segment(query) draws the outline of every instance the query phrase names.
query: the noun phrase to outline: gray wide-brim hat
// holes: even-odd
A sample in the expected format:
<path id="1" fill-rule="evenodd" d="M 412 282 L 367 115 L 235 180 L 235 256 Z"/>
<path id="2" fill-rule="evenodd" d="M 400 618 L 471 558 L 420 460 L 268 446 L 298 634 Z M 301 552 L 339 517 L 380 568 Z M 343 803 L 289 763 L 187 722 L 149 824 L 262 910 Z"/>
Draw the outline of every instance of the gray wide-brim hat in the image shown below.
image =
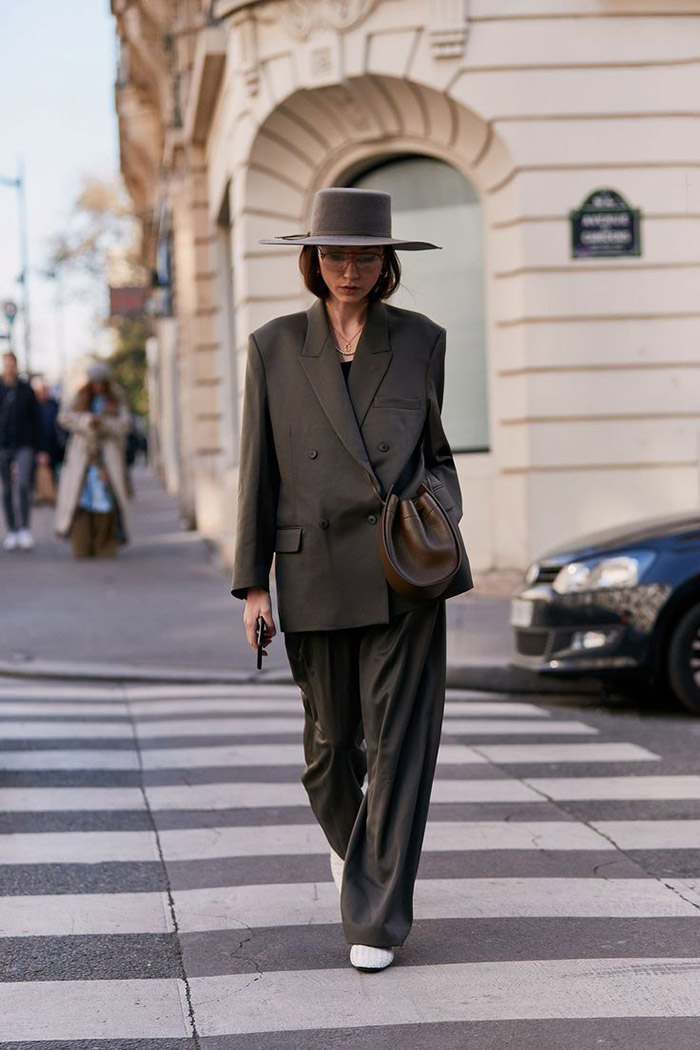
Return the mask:
<path id="1" fill-rule="evenodd" d="M 371 247 L 386 246 L 402 250 L 425 250 L 440 248 L 431 242 L 403 240 L 392 237 L 391 208 L 391 195 L 384 192 L 354 188 L 328 188 L 317 192 L 314 199 L 310 233 L 296 234 L 261 240 L 261 244 L 309 245 L 326 246 Z"/>

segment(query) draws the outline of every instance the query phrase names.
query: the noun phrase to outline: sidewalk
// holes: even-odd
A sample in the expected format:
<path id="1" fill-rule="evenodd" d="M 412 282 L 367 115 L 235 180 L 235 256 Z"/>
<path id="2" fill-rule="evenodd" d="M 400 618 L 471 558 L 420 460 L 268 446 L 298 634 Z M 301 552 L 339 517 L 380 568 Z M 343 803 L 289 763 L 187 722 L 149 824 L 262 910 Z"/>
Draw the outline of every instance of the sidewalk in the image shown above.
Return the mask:
<path id="1" fill-rule="evenodd" d="M 176 503 L 151 473 L 143 469 L 135 471 L 136 496 L 132 508 L 132 542 L 115 561 L 73 561 L 68 544 L 53 536 L 53 510 L 37 507 L 32 522 L 37 543 L 34 552 L 3 554 L 1 561 L 3 602 L 0 611 L 0 675 L 39 678 L 88 678 L 93 680 L 242 682 L 290 680 L 281 637 L 274 640 L 263 672 L 258 673 L 242 633 L 242 604 L 229 595 L 229 572 L 220 565 L 215 550 L 196 533 L 181 531 Z M 581 692 L 580 684 L 569 686 L 508 667 L 511 644 L 508 597 L 519 580 L 516 574 L 500 574 L 478 578 L 474 592 L 448 602 L 448 660 L 450 685 L 464 688 L 524 692 Z"/>

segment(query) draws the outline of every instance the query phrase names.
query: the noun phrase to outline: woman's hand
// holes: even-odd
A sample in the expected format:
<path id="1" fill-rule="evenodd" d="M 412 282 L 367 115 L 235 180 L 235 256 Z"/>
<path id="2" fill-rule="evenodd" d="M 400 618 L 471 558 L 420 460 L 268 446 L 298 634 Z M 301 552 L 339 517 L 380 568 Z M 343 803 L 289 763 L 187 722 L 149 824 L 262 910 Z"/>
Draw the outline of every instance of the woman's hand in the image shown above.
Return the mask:
<path id="1" fill-rule="evenodd" d="M 249 588 L 246 596 L 243 619 L 248 642 L 253 651 L 257 653 L 256 628 L 256 623 L 258 616 L 262 616 L 266 625 L 263 644 L 268 645 L 277 632 L 273 619 L 269 592 L 262 588 Z M 267 656 L 267 652 L 263 650 L 263 655 Z"/>

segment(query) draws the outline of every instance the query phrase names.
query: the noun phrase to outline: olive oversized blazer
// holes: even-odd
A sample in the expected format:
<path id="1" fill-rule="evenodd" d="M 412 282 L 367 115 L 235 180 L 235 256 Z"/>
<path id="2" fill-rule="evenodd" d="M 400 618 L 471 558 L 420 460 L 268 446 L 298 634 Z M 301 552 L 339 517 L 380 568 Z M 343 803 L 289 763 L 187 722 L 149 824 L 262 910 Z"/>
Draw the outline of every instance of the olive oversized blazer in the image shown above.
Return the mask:
<path id="1" fill-rule="evenodd" d="M 237 528 L 232 594 L 243 599 L 249 587 L 267 588 L 274 553 L 281 631 L 329 630 L 385 623 L 397 614 L 416 607 L 417 603 L 397 595 L 387 586 L 379 555 L 379 521 L 382 505 L 366 473 L 373 470 L 385 493 L 392 484 L 404 495 L 404 483 L 426 480 L 456 524 L 462 516 L 461 495 L 452 454 L 440 420 L 444 379 L 445 331 L 425 316 L 379 303 L 371 305 L 346 386 L 323 304 L 319 299 L 309 310 L 278 318 L 256 330 L 250 337 L 243 409 Z M 473 586 L 467 559 L 444 597 L 467 591 Z"/>

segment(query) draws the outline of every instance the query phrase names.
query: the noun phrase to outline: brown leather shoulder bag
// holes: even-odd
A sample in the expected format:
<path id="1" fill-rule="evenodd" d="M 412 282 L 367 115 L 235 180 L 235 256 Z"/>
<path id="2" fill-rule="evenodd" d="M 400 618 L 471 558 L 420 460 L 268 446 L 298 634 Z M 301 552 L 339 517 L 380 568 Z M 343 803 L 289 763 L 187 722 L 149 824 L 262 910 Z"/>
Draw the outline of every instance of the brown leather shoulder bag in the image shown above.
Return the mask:
<path id="1" fill-rule="evenodd" d="M 415 600 L 435 600 L 445 591 L 458 572 L 462 562 L 463 546 L 458 530 L 428 486 L 421 484 L 413 498 L 399 497 L 390 488 L 386 498 L 382 497 L 375 478 L 369 477 L 374 489 L 383 506 L 380 521 L 380 556 L 387 581 L 394 591 Z"/>

